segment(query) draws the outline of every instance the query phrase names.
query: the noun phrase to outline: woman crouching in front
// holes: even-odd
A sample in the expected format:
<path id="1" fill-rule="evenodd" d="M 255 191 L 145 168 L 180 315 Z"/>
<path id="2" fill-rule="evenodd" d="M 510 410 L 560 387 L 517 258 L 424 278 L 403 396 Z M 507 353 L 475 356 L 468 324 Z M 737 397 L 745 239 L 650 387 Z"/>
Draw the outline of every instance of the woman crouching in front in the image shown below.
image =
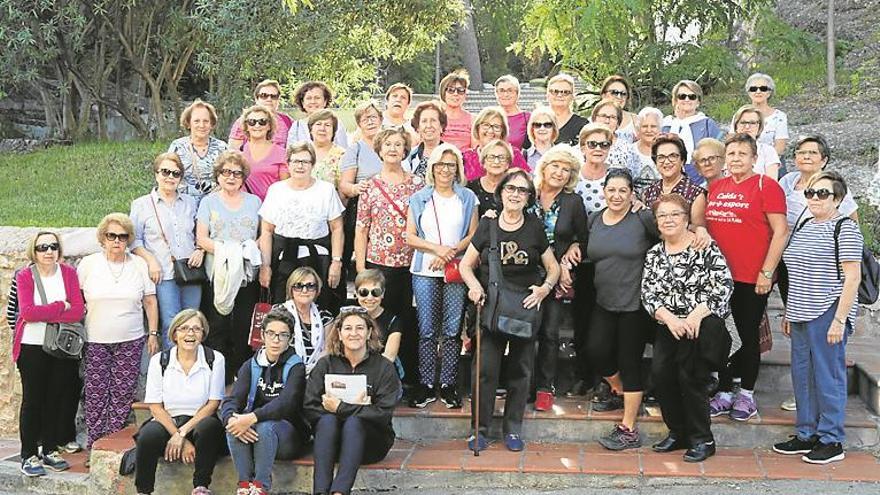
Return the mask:
<path id="1" fill-rule="evenodd" d="M 293 459 L 310 439 L 310 429 L 303 419 L 302 406 L 305 387 L 305 367 L 302 360 L 289 345 L 294 323 L 284 308 L 275 308 L 264 317 L 262 334 L 264 346 L 241 366 L 231 394 L 225 398 L 221 410 L 221 419 L 226 428 L 228 445 L 238 476 L 238 495 L 264 495 L 270 493 L 272 469 L 275 459 Z"/>
<path id="2" fill-rule="evenodd" d="M 314 446 L 314 470 L 313 493 L 323 495 L 349 495 L 360 465 L 378 462 L 384 458 L 394 443 L 395 435 L 392 425 L 392 414 L 398 399 L 401 385 L 394 364 L 380 353 L 379 329 L 364 307 L 349 306 L 342 308 L 326 339 L 325 349 L 328 354 L 319 361 L 311 372 L 306 393 L 305 414 L 315 431 Z M 345 401 L 326 391 L 325 377 L 347 375 L 355 380 L 364 376 L 366 389 L 355 397 Z M 333 469 L 338 460 L 339 467 L 334 478 Z"/>

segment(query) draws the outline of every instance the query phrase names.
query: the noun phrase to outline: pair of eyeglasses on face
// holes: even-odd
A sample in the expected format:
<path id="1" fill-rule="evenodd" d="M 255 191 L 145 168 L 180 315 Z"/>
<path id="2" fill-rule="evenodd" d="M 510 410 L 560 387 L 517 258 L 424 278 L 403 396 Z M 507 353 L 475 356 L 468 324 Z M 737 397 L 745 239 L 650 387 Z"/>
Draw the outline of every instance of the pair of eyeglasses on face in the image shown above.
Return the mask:
<path id="1" fill-rule="evenodd" d="M 179 170 L 173 170 L 165 168 L 161 168 L 157 171 L 162 177 L 166 177 L 180 178 L 182 174 Z"/>
<path id="2" fill-rule="evenodd" d="M 200 326 L 181 326 L 177 328 L 177 332 L 179 332 L 185 335 L 191 333 L 195 335 L 201 335 L 205 330 Z"/>
<path id="3" fill-rule="evenodd" d="M 449 94 L 455 94 L 462 95 L 466 94 L 467 90 L 466 88 L 462 87 L 450 87 L 446 88 L 446 93 Z"/>
<path id="4" fill-rule="evenodd" d="M 49 243 L 39 244 L 34 247 L 35 251 L 40 253 L 49 251 L 58 252 L 60 248 L 60 244 L 56 242 L 54 243 Z"/>
<path id="5" fill-rule="evenodd" d="M 448 170 L 455 171 L 459 165 L 455 162 L 437 162 L 432 166 L 437 170 Z"/>
<path id="6" fill-rule="evenodd" d="M 485 122 L 480 124 L 480 129 L 484 131 L 490 131 L 501 132 L 505 129 L 504 128 L 503 124 L 497 124 L 485 123 Z"/>
<path id="7" fill-rule="evenodd" d="M 655 162 L 659 164 L 665 162 L 676 162 L 680 160 L 681 156 L 679 153 L 671 153 L 666 155 L 655 155 Z"/>
<path id="8" fill-rule="evenodd" d="M 517 186 L 512 184 L 506 184 L 503 189 L 506 193 L 511 194 L 525 195 L 529 195 L 530 191 L 528 187 L 521 186 Z"/>
<path id="9" fill-rule="evenodd" d="M 370 289 L 364 288 L 357 289 L 357 295 L 360 297 L 365 298 L 370 296 L 378 298 L 384 296 L 384 289 L 378 287 Z"/>
<path id="10" fill-rule="evenodd" d="M 291 334 L 287 332 L 277 332 L 265 330 L 263 332 L 264 340 L 266 341 L 287 342 L 291 338 Z"/>
<path id="11" fill-rule="evenodd" d="M 554 89 L 547 90 L 551 95 L 559 97 L 563 97 L 572 95 L 573 91 L 572 90 Z"/>
<path id="12" fill-rule="evenodd" d="M 507 162 L 509 158 L 505 155 L 499 154 L 490 154 L 485 156 L 485 161 L 489 163 L 500 163 Z"/>
<path id="13" fill-rule="evenodd" d="M 288 165 L 299 166 L 308 166 L 312 165 L 312 161 L 309 159 L 291 159 L 288 163 L 290 164 Z"/>
<path id="14" fill-rule="evenodd" d="M 817 196 L 821 200 L 825 200 L 829 198 L 834 196 L 834 192 L 824 188 L 818 189 L 809 188 L 804 190 L 804 196 L 808 199 L 812 199 Z"/>
<path id="15" fill-rule="evenodd" d="M 664 221 L 668 219 L 676 220 L 680 220 L 684 218 L 687 214 L 686 212 L 682 211 L 674 211 L 676 212 L 662 213 L 658 213 L 656 216 L 657 220 Z"/>
<path id="16" fill-rule="evenodd" d="M 280 98 L 280 94 L 276 93 L 260 93 L 256 96 L 261 100 L 277 100 Z"/>
<path id="17" fill-rule="evenodd" d="M 708 165 L 713 164 L 722 159 L 722 157 L 718 155 L 711 155 L 713 156 L 709 156 L 701 158 L 697 160 L 696 159 L 697 164 L 702 165 Z"/>
<path id="18" fill-rule="evenodd" d="M 227 177 L 242 178 L 244 175 L 243 171 L 239 170 L 237 170 L 225 169 L 225 168 L 220 170 L 220 175 Z"/>

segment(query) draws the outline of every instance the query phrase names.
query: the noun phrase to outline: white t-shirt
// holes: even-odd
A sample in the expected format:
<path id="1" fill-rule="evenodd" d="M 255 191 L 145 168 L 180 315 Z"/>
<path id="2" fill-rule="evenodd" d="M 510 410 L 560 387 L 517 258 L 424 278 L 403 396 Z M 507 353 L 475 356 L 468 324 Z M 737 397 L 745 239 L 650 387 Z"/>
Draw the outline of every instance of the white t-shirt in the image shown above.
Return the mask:
<path id="1" fill-rule="evenodd" d="M 110 263 L 102 252 L 89 255 L 82 259 L 77 269 L 79 281 L 83 292 L 87 310 L 85 320 L 88 343 L 115 343 L 132 341 L 144 337 L 143 298 L 156 292 L 154 283 L 150 280 L 147 263 L 140 257 L 127 254 L 124 263 Z"/>
<path id="2" fill-rule="evenodd" d="M 778 165 L 781 163 L 779 156 L 774 147 L 763 143 L 757 143 L 758 152 L 755 164 L 753 169 L 756 173 L 766 175 L 767 166 L 775 164 Z"/>
<path id="3" fill-rule="evenodd" d="M 38 291 L 35 282 L 34 287 L 34 299 L 33 303 L 36 305 L 42 305 L 54 302 L 67 300 L 62 274 L 60 267 L 56 264 L 55 273 L 49 277 L 41 277 L 47 300 L 43 302 Z M 43 346 L 46 328 L 46 322 L 31 322 L 25 323 L 21 344 L 38 345 Z"/>
<path id="4" fill-rule="evenodd" d="M 196 362 L 190 370 L 189 376 L 185 373 L 177 358 L 177 346 L 172 347 L 168 364 L 163 377 L 160 363 L 161 353 L 153 354 L 148 368 L 144 402 L 149 404 L 156 403 L 163 404 L 163 408 L 173 417 L 182 415 L 193 416 L 208 400 L 222 400 L 225 386 L 225 358 L 220 352 L 214 351 L 213 368 L 209 367 L 204 355 L 204 348 L 200 344 Z"/>
<path id="5" fill-rule="evenodd" d="M 270 185 L 265 199 L 258 213 L 266 221 L 275 226 L 274 233 L 287 238 L 320 239 L 329 234 L 329 221 L 341 217 L 344 208 L 333 185 L 328 182 L 316 179 L 312 186 L 303 190 L 294 190 L 284 181 Z M 298 258 L 308 257 L 309 253 L 307 247 L 300 246 Z M 325 248 L 317 245 L 317 253 L 325 255 L 329 254 Z"/>
<path id="6" fill-rule="evenodd" d="M 419 223 L 424 235 L 424 240 L 445 246 L 454 247 L 461 241 L 460 235 L 463 229 L 464 217 L 464 207 L 458 195 L 447 198 L 443 197 L 438 194 L 432 194 L 432 200 L 428 202 L 419 219 Z M 416 266 L 417 257 L 413 257 L 413 262 L 411 268 L 411 273 L 418 275 L 436 277 L 444 277 L 444 271 L 433 271 L 428 268 L 436 257 L 431 253 L 422 253 L 421 260 L 421 266 Z M 437 219 L 439 221 L 439 236 Z"/>

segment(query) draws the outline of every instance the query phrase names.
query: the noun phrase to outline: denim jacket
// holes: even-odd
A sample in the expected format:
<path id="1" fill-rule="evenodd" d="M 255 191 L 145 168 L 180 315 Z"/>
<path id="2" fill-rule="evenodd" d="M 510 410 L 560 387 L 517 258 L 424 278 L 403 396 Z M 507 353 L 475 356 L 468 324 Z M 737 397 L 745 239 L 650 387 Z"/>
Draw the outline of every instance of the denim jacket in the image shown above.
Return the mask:
<path id="1" fill-rule="evenodd" d="M 464 220 L 459 238 L 462 239 L 467 236 L 470 226 L 470 220 L 477 205 L 477 199 L 475 194 L 469 189 L 454 182 L 453 187 L 453 191 L 461 201 L 463 206 L 463 216 Z M 416 233 L 419 237 L 424 239 L 425 235 L 420 225 L 420 218 L 432 197 L 435 190 L 433 186 L 428 186 L 413 194 L 410 199 L 410 208 L 415 221 Z M 421 258 L 425 253 L 415 249 L 413 262 L 413 266 L 421 266 Z"/>

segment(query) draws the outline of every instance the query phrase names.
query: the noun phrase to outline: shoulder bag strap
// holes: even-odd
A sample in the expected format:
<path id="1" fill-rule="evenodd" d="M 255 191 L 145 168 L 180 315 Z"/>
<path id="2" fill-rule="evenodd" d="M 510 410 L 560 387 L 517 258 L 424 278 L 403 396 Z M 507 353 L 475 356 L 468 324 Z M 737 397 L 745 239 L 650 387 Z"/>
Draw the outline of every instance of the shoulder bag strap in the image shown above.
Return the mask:
<path id="1" fill-rule="evenodd" d="M 439 245 L 443 245 L 442 239 L 442 235 L 440 231 L 441 229 L 437 212 L 436 202 L 434 200 L 433 193 L 431 199 L 432 209 L 434 214 L 435 220 L 436 226 L 437 224 L 438 233 Z"/>
<path id="2" fill-rule="evenodd" d="M 35 285 L 37 289 L 43 305 L 47 305 L 47 299 L 43 284 L 41 278 L 37 269 L 35 265 L 31 265 L 30 270 L 31 270 Z"/>
<path id="3" fill-rule="evenodd" d="M 504 278 L 501 270 L 500 249 L 498 238 L 498 231 L 499 227 L 497 218 L 490 223 L 490 243 L 488 259 L 489 263 L 489 289 L 500 287 L 504 282 Z"/>
<path id="4" fill-rule="evenodd" d="M 164 232 L 163 226 L 162 226 L 156 202 L 151 193 L 150 196 L 151 203 L 153 208 L 156 220 L 160 230 L 161 235 L 164 241 L 169 249 L 169 253 L 171 256 L 172 261 L 175 261 L 175 258 L 171 252 L 172 248 Z"/>
<path id="5" fill-rule="evenodd" d="M 386 199 L 391 205 L 400 215 L 405 221 L 407 218 L 407 214 L 405 209 L 401 209 L 399 205 L 392 198 L 387 191 L 386 191 L 377 178 L 373 178 L 373 182 Z"/>

